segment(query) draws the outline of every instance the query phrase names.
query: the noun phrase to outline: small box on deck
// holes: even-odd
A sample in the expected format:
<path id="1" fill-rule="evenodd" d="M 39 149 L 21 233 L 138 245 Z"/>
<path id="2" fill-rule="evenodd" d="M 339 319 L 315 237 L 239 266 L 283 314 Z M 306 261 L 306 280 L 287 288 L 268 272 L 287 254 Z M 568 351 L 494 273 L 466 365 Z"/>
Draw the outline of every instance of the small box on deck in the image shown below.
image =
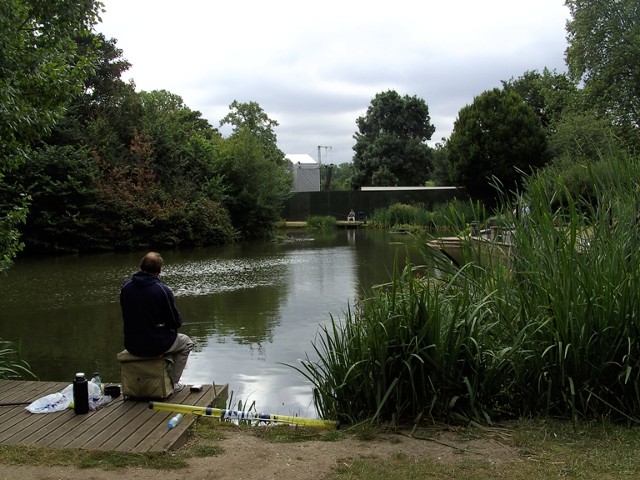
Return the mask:
<path id="1" fill-rule="evenodd" d="M 173 363 L 172 356 L 140 357 L 133 355 L 126 350 L 117 354 L 117 359 L 120 365 L 122 392 L 123 396 L 144 399 L 162 399 L 166 398 L 173 393 L 173 385 L 169 373 Z"/>

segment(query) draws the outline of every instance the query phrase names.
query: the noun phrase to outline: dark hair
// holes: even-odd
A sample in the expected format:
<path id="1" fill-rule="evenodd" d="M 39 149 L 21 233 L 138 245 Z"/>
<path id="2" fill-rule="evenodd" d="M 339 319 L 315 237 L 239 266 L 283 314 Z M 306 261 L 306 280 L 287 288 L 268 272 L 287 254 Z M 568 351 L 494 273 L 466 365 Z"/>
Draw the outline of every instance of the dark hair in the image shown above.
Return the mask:
<path id="1" fill-rule="evenodd" d="M 160 254 L 155 252 L 149 252 L 142 258 L 140 266 L 140 270 L 147 273 L 155 274 L 159 274 L 163 266 L 163 260 Z"/>

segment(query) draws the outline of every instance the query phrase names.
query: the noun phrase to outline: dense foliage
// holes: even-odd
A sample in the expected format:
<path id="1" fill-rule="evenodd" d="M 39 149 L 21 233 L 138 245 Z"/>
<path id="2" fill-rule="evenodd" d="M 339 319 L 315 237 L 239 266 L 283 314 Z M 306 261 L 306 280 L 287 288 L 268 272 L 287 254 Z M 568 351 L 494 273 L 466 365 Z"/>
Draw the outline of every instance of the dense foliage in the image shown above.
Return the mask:
<path id="1" fill-rule="evenodd" d="M 640 345 L 638 341 L 638 305 L 640 301 L 640 260 L 637 254 L 640 243 L 637 215 L 640 196 L 635 179 L 640 178 L 640 158 L 615 151 L 595 164 L 583 164 L 593 186 L 593 196 L 588 200 L 567 190 L 567 184 L 552 171 L 527 178 L 527 201 L 532 210 L 526 224 L 511 216 L 511 205 L 503 204 L 503 216 L 511 219 L 515 242 L 510 263 L 470 262 L 460 270 L 434 249 L 425 248 L 425 267 L 406 265 L 389 285 L 378 288 L 371 296 L 323 329 L 314 344 L 319 361 L 304 361 L 300 370 L 313 383 L 317 407 L 323 416 L 353 422 L 369 419 L 394 422 L 418 421 L 425 417 L 448 421 L 458 418 L 486 423 L 498 419 L 539 414 L 571 418 L 602 418 L 628 422 L 640 422 Z M 561 191 L 566 197 L 566 205 L 550 206 Z M 434 278 L 433 267 L 440 273 Z"/>
<path id="2" fill-rule="evenodd" d="M 30 146 L 48 132 L 63 114 L 68 102 L 80 91 L 87 76 L 93 71 L 96 54 L 90 39 L 90 32 L 97 21 L 101 4 L 96 1 L 55 0 L 44 2 L 28 0 L 0 0 L 0 43 L 2 52 L 0 60 L 0 190 L 7 181 L 3 177 L 21 164 L 27 159 Z M 26 218 L 28 198 L 21 192 L 2 204 L 0 220 L 0 270 L 9 266 L 15 254 L 21 247 L 17 228 Z"/>
<path id="3" fill-rule="evenodd" d="M 636 0 L 614 0 L 606 2 L 597 0 L 567 0 L 565 3 L 569 8 L 572 17 L 567 26 L 569 44 L 566 55 L 569 72 L 575 80 L 584 82 L 584 92 L 589 104 L 602 116 L 611 117 L 614 124 L 621 128 L 621 133 L 638 146 L 638 129 L 640 125 L 640 40 L 640 3 Z"/>
<path id="4" fill-rule="evenodd" d="M 321 189 L 324 191 L 345 191 L 351 189 L 351 179 L 355 174 L 355 170 L 353 164 L 349 162 L 338 164 L 321 164 Z"/>
<path id="5" fill-rule="evenodd" d="M 396 92 L 392 90 L 375 95 L 365 115 L 357 119 L 358 132 L 354 135 L 355 140 L 353 164 L 355 173 L 351 180 L 354 189 L 364 186 L 423 185 L 428 178 L 431 165 L 431 150 L 425 142 L 431 138 L 436 128 L 430 123 L 429 109 L 425 101 L 414 96 L 401 96 Z"/>
<path id="6" fill-rule="evenodd" d="M 368 220 L 369 226 L 396 230 L 402 230 L 416 232 L 422 231 L 424 232 L 445 231 L 458 232 L 465 229 L 472 221 L 484 221 L 488 216 L 480 204 L 465 202 L 456 199 L 450 202 L 436 205 L 432 210 L 427 210 L 422 204 L 413 204 L 395 203 L 386 208 L 376 210 Z"/>
<path id="7" fill-rule="evenodd" d="M 28 161 L 7 174 L 5 187 L 0 190 L 0 202 L 7 204 L 24 193 L 31 197 L 30 214 L 21 232 L 29 252 L 66 252 L 209 245 L 228 243 L 239 237 L 265 236 L 272 230 L 284 201 L 290 190 L 290 179 L 284 164 L 284 155 L 275 146 L 276 137 L 271 128 L 273 124 L 257 104 L 232 104 L 232 109 L 254 114 L 235 117 L 235 133 L 226 139 L 197 112 L 187 107 L 179 96 L 166 91 L 136 92 L 133 83 L 125 83 L 119 78 L 129 66 L 114 42 L 99 35 L 91 38 L 99 54 L 95 71 L 85 82 L 84 91 L 74 97 L 65 115 L 38 146 L 33 147 Z"/>
<path id="8" fill-rule="evenodd" d="M 503 88 L 515 91 L 533 110 L 540 120 L 541 124 L 548 134 L 553 134 L 556 126 L 567 111 L 578 109 L 578 90 L 576 84 L 569 79 L 567 75 L 549 71 L 546 67 L 542 73 L 535 71 L 527 71 L 521 77 L 513 78 L 507 82 L 503 81 Z"/>
<path id="9" fill-rule="evenodd" d="M 509 191 L 518 189 L 521 183 L 522 172 L 528 173 L 534 168 L 543 166 L 547 160 L 546 154 L 547 140 L 540 120 L 533 110 L 517 93 L 510 89 L 492 89 L 475 98 L 473 103 L 461 109 L 454 124 L 454 129 L 447 144 L 451 178 L 457 185 L 464 186 L 469 195 L 492 204 L 494 195 L 492 185 L 496 179 Z"/>

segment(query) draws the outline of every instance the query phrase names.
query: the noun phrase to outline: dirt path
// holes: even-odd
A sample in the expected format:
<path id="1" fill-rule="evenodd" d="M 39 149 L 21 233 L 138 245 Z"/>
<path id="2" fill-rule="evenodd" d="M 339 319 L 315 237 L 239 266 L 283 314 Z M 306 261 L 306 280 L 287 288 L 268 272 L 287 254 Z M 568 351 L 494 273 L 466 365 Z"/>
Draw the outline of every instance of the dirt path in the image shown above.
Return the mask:
<path id="1" fill-rule="evenodd" d="M 171 471 L 143 469 L 130 469 L 114 471 L 68 467 L 41 467 L 0 465 L 0 479 L 49 480 L 110 480 L 118 478 L 130 480 L 182 480 L 186 479 L 245 480 L 313 480 L 326 478 L 337 464 L 347 466 L 356 458 L 387 458 L 401 454 L 405 459 L 428 458 L 435 461 L 454 462 L 466 459 L 482 460 L 497 463 L 517 460 L 517 454 L 504 442 L 486 438 L 466 439 L 460 434 L 444 431 L 432 436 L 432 440 L 420 440 L 397 434 L 380 434 L 373 440 L 364 441 L 353 438 L 330 442 L 326 441 L 314 441 L 294 443 L 271 443 L 245 431 L 227 432 L 225 439 L 217 442 L 225 452 L 215 457 L 191 458 L 186 469 Z"/>

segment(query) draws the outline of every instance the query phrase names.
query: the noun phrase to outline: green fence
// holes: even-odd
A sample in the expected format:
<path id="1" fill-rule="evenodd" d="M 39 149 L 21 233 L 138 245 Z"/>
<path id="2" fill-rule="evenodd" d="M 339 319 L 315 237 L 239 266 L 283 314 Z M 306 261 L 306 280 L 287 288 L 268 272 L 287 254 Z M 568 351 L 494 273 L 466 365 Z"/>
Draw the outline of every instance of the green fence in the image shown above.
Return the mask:
<path id="1" fill-rule="evenodd" d="M 358 220 L 365 220 L 376 210 L 385 208 L 395 203 L 416 204 L 421 204 L 430 211 L 436 204 L 445 203 L 456 198 L 464 197 L 464 193 L 455 187 L 445 188 L 434 187 L 422 190 L 395 190 L 373 191 L 332 191 L 310 192 L 296 192 L 285 204 L 282 214 L 282 218 L 288 221 L 304 221 L 310 216 L 321 216 L 330 215 L 339 220 L 345 220 L 351 208 L 356 212 Z"/>

